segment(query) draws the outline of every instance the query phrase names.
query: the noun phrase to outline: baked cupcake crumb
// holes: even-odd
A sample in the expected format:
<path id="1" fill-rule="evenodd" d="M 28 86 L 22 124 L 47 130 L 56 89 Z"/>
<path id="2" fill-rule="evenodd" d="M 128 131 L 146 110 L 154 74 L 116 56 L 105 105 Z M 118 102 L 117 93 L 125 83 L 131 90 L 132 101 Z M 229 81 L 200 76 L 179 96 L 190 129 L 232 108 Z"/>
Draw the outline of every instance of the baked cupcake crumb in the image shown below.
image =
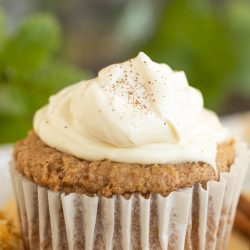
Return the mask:
<path id="1" fill-rule="evenodd" d="M 145 165 L 129 163 L 120 163 L 107 160 L 95 161 L 90 162 L 59 151 L 43 143 L 40 139 L 34 132 L 30 132 L 28 137 L 16 144 L 14 153 L 16 169 L 29 179 L 39 185 L 47 187 L 53 191 L 61 191 L 67 193 L 73 193 L 86 194 L 90 196 L 95 195 L 99 195 L 107 197 L 114 195 L 123 195 L 129 197 L 131 193 L 139 193 L 147 197 L 149 193 L 158 193 L 165 197 L 171 192 L 183 188 L 191 187 L 196 183 L 200 183 L 206 186 L 206 183 L 211 180 L 218 180 L 218 176 L 210 165 L 206 163 L 200 162 L 173 164 L 157 164 Z M 235 156 L 234 141 L 218 145 L 217 154 L 217 172 L 228 172 L 234 161 Z"/>

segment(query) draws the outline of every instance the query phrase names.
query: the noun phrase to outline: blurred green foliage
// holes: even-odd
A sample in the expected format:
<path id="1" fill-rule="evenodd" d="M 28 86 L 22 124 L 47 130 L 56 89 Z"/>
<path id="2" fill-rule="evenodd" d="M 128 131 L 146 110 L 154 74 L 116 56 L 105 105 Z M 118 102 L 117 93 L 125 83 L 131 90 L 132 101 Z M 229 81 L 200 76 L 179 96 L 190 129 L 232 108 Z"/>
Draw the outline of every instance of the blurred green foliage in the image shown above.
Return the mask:
<path id="1" fill-rule="evenodd" d="M 155 60 L 167 63 L 177 70 L 181 69 L 185 71 L 191 85 L 199 88 L 203 93 L 205 97 L 205 103 L 207 107 L 220 111 L 221 106 L 231 94 L 235 92 L 250 96 L 250 1 L 239 0 L 235 1 L 183 0 L 169 0 L 163 12 L 162 17 L 154 35 L 151 40 L 147 43 L 144 50 Z"/>
<path id="2" fill-rule="evenodd" d="M 162 10 L 161 17 L 154 33 L 144 46 L 140 48 L 135 43 L 136 55 L 139 49 L 145 51 L 154 61 L 168 63 L 173 69 L 185 71 L 191 85 L 200 88 L 205 97 L 205 106 L 219 111 L 234 93 L 238 93 L 249 98 L 250 94 L 250 0 L 202 0 L 168 0 Z M 36 15 L 29 17 L 11 34 L 7 34 L 5 14 L 0 10 L 0 143 L 11 142 L 23 137 L 32 126 L 32 118 L 34 113 L 38 108 L 46 103 L 49 96 L 70 83 L 89 77 L 88 73 L 77 70 L 62 59 L 62 36 L 60 26 L 57 21 L 51 15 Z M 85 46 L 93 46 L 91 42 Z M 96 56 L 101 57 L 98 50 Z M 102 50 L 107 48 L 102 44 Z M 137 18 L 143 13 L 138 13 Z M 111 44 L 116 48 L 117 44 Z M 142 12 L 143 8 L 137 9 Z M 100 41 L 104 41 L 100 36 Z M 112 53 L 107 49 L 108 53 Z"/>
<path id="3" fill-rule="evenodd" d="M 62 45 L 62 37 L 59 23 L 52 16 L 45 14 L 35 15 L 27 18 L 13 34 L 7 35 L 6 31 L 4 13 L 0 9 L 0 143 L 12 142 L 23 137 L 32 126 L 32 118 L 34 113 L 38 108 L 46 103 L 49 96 L 68 84 L 78 81 L 89 76 L 87 73 L 76 69 L 64 62 L 59 56 L 60 49 Z"/>

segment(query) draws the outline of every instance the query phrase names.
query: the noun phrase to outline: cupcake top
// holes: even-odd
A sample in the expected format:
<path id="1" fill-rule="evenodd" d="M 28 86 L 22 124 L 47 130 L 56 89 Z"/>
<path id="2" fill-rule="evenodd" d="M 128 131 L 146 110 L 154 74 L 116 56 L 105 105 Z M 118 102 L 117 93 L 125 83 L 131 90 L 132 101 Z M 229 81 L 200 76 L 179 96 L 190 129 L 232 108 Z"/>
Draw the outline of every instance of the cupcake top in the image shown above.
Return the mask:
<path id="1" fill-rule="evenodd" d="M 180 71 L 173 71 L 168 65 L 154 63 L 148 56 L 141 52 L 137 57 L 122 63 L 112 65 L 101 70 L 96 78 L 78 83 L 64 89 L 50 98 L 48 105 L 40 109 L 36 114 L 34 120 L 34 131 L 45 144 L 64 152 L 85 160 L 92 161 L 107 159 L 116 162 L 147 164 L 159 164 L 189 162 L 204 162 L 215 168 L 216 164 L 217 145 L 224 142 L 228 139 L 228 132 L 220 123 L 216 114 L 204 108 L 202 96 L 200 92 L 189 85 L 184 72 Z"/>

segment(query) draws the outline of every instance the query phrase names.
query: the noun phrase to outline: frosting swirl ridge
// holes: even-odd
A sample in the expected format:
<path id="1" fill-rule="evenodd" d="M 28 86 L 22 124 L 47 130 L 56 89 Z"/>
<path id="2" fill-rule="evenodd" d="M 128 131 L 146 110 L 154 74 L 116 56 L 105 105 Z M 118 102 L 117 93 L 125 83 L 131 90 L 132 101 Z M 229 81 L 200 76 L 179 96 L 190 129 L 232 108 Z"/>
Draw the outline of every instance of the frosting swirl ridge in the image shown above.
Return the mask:
<path id="1" fill-rule="evenodd" d="M 34 118 L 34 130 L 47 145 L 80 158 L 92 161 L 105 159 L 120 162 L 147 164 L 160 163 L 158 164 L 201 161 L 215 166 L 217 144 L 227 139 L 227 130 L 221 126 L 217 116 L 211 111 L 204 109 L 202 93 L 189 85 L 184 72 L 180 71 L 173 71 L 168 65 L 154 63 L 148 56 L 141 52 L 137 57 L 122 63 L 109 66 L 101 70 L 96 78 L 69 86 L 50 98 L 49 104 L 38 111 Z"/>

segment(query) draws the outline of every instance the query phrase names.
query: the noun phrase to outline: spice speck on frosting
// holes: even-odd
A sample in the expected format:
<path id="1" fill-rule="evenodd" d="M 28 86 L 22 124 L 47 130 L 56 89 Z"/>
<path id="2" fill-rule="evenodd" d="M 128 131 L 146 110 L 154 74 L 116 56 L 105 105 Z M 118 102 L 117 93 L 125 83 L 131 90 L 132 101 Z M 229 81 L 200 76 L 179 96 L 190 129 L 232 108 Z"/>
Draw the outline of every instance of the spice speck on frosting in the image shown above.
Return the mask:
<path id="1" fill-rule="evenodd" d="M 220 123 L 216 115 L 204 108 L 202 96 L 200 92 L 189 85 L 184 72 L 172 70 L 168 65 L 153 62 L 148 56 L 140 52 L 137 57 L 127 61 L 109 66 L 99 71 L 97 77 L 68 87 L 51 98 L 49 104 L 36 113 L 34 124 L 35 131 L 42 140 L 64 152 L 70 153 L 80 158 L 91 160 L 109 159 L 113 161 L 132 162 L 147 164 L 156 163 L 174 162 L 182 157 L 186 161 L 202 161 L 214 166 L 215 160 L 217 143 L 223 141 L 227 133 Z M 62 124 L 68 124 L 67 129 L 61 130 Z"/>

